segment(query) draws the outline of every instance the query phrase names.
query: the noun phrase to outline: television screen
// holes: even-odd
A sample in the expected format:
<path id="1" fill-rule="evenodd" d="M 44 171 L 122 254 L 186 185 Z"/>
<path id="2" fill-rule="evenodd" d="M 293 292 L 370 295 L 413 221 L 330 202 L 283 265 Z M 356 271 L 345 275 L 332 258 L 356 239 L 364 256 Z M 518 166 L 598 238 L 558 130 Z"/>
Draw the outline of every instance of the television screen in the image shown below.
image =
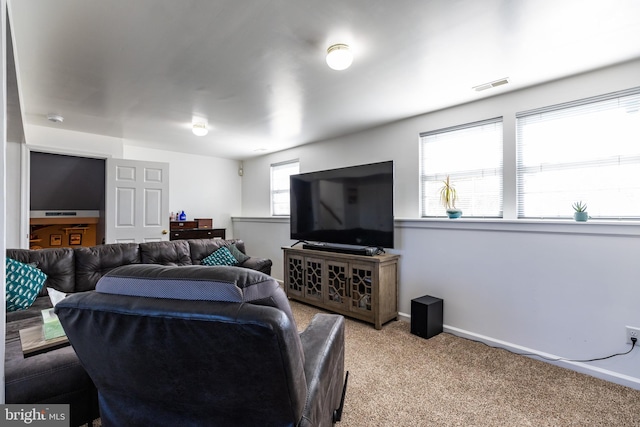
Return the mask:
<path id="1" fill-rule="evenodd" d="M 393 161 L 377 163 L 294 175 L 290 177 L 290 215 L 291 239 L 305 241 L 353 245 L 367 247 L 393 248 L 394 242 L 393 190 L 394 186 L 394 178 Z"/>

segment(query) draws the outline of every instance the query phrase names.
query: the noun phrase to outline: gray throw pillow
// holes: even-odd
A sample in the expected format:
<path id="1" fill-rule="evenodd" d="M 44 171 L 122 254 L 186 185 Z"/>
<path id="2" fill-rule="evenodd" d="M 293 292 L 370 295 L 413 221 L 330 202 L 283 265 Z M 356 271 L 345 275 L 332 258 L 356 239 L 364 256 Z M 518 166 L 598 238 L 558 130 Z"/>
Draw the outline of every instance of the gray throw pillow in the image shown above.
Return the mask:
<path id="1" fill-rule="evenodd" d="M 235 244 L 228 245 L 228 249 L 234 258 L 237 260 L 238 264 L 242 264 L 243 263 L 250 258 L 250 257 L 241 252 L 236 246 Z"/>

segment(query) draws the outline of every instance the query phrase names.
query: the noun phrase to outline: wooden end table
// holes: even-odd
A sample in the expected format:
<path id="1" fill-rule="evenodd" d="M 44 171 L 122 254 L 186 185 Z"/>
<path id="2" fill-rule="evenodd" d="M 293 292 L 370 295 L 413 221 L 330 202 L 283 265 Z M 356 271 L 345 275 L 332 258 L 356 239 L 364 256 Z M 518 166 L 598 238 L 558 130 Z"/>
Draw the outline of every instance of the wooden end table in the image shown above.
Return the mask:
<path id="1" fill-rule="evenodd" d="M 44 337 L 44 326 L 43 324 L 31 327 L 20 330 L 19 332 L 23 354 L 25 358 L 70 345 L 67 336 L 65 335 L 47 340 Z"/>

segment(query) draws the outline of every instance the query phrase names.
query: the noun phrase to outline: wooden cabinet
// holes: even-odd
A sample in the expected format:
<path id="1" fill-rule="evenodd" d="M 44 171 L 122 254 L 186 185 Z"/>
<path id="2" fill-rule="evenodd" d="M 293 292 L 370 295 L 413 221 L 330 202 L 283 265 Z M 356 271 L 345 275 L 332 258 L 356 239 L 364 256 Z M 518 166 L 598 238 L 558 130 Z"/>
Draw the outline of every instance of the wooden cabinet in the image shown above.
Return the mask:
<path id="1" fill-rule="evenodd" d="M 289 298 L 301 301 L 341 314 L 372 323 L 378 330 L 385 322 L 398 319 L 398 255 L 385 254 L 374 256 L 366 256 L 284 247 L 284 267 L 285 289 Z"/>
<path id="2" fill-rule="evenodd" d="M 171 231 L 178 230 L 184 230 L 197 229 L 198 225 L 197 221 L 193 220 L 194 221 L 188 221 L 184 220 L 186 221 L 171 221 L 170 224 L 170 229 Z"/>
<path id="3" fill-rule="evenodd" d="M 170 221 L 170 240 L 193 239 L 215 238 L 226 239 L 226 229 L 216 228 L 209 228 L 212 224 L 211 219 L 198 219 L 191 221 Z"/>

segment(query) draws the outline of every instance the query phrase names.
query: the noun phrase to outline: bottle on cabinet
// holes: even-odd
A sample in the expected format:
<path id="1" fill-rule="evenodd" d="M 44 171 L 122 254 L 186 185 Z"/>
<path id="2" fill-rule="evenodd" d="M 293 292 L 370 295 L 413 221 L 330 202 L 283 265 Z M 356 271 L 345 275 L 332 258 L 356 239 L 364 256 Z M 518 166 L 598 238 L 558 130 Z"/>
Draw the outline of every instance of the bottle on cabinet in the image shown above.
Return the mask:
<path id="1" fill-rule="evenodd" d="M 187 217 L 183 209 L 179 215 L 179 219 L 180 221 L 184 221 L 188 218 Z"/>

